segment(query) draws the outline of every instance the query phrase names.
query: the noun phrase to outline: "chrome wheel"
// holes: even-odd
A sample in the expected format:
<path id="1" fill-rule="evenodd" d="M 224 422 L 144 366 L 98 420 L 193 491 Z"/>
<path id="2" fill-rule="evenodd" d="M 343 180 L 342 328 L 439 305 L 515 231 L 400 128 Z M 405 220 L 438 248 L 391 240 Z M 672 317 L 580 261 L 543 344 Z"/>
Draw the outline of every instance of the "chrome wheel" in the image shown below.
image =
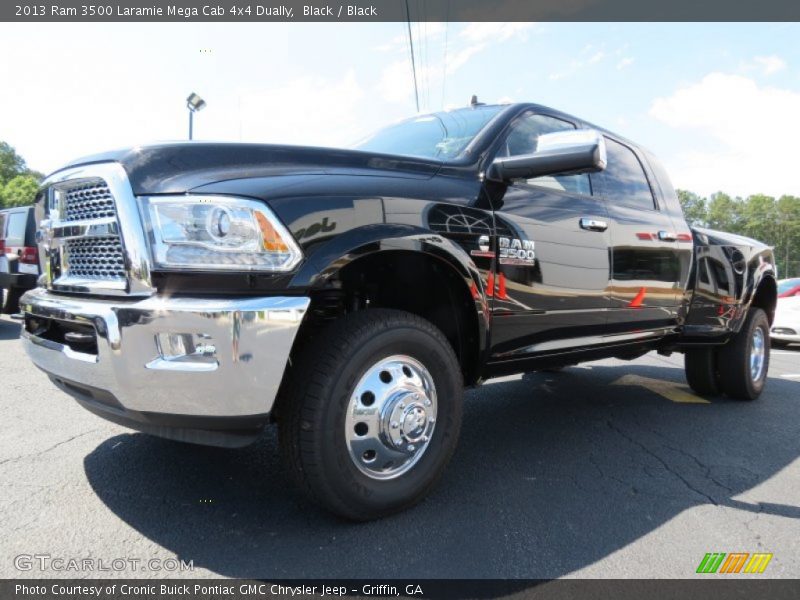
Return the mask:
<path id="1" fill-rule="evenodd" d="M 420 459 L 428 447 L 435 427 L 437 412 L 437 402 L 435 386 L 431 374 L 419 361 L 404 355 L 395 355 L 380 360 L 369 368 L 358 382 L 349 401 L 345 421 L 345 436 L 351 460 L 362 473 L 373 479 L 385 480 L 396 478 L 410 470 Z"/>
<path id="2" fill-rule="evenodd" d="M 750 356 L 750 369 L 752 381 L 755 382 L 759 381 L 763 375 L 764 369 L 767 341 L 763 329 L 757 326 L 753 332 L 751 343 Z"/>

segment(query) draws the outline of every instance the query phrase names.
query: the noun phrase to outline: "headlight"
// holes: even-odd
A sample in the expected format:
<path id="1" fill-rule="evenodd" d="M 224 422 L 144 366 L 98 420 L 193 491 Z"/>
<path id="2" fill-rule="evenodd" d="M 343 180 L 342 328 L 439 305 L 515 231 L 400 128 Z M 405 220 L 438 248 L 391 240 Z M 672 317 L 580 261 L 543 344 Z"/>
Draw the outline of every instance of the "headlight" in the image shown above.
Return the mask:
<path id="1" fill-rule="evenodd" d="M 149 197 L 144 199 L 144 211 L 150 226 L 154 262 L 159 267 L 189 269 L 290 271 L 301 260 L 302 254 L 292 236 L 264 204 L 247 199 L 218 196 L 186 196 Z"/>

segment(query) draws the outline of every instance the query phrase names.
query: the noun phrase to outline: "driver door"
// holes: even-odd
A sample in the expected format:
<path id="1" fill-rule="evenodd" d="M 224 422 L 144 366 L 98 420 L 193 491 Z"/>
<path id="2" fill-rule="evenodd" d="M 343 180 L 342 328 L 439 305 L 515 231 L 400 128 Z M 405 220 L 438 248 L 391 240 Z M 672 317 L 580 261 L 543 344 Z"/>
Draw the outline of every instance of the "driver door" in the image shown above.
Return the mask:
<path id="1" fill-rule="evenodd" d="M 512 181 L 500 198 L 494 197 L 496 232 L 496 266 L 493 295 L 492 360 L 513 360 L 599 344 L 606 329 L 607 310 L 613 305 L 610 295 L 611 278 L 608 215 L 604 201 L 593 194 L 591 178 L 587 173 Z M 539 135 L 576 128 L 575 124 L 556 116 L 529 112 L 522 115 L 512 123 L 495 156 L 513 156 L 534 153 Z"/>

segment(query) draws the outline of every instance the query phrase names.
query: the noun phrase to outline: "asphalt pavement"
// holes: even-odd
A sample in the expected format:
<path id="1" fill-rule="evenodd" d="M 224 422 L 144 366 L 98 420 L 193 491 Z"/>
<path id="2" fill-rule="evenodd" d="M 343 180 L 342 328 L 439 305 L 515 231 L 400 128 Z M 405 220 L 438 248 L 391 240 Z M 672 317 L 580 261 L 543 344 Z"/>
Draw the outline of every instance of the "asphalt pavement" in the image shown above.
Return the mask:
<path id="1" fill-rule="evenodd" d="M 800 577 L 800 348 L 773 351 L 770 378 L 758 402 L 698 399 L 685 386 L 681 355 L 665 358 L 652 353 L 636 361 L 603 360 L 553 373 L 538 373 L 491 382 L 467 393 L 460 445 L 440 485 L 424 503 L 395 517 L 364 524 L 345 523 L 310 504 L 292 488 L 278 458 L 276 432 L 270 428 L 254 446 L 236 450 L 199 447 L 157 439 L 111 424 L 85 411 L 51 384 L 26 358 L 19 342 L 19 324 L 3 316 L 0 329 L 0 577 L 105 577 L 412 578 L 693 577 L 706 552 L 773 553 L 763 577 Z M 90 558 L 89 568 L 68 562 Z M 177 560 L 194 567 L 183 572 Z"/>

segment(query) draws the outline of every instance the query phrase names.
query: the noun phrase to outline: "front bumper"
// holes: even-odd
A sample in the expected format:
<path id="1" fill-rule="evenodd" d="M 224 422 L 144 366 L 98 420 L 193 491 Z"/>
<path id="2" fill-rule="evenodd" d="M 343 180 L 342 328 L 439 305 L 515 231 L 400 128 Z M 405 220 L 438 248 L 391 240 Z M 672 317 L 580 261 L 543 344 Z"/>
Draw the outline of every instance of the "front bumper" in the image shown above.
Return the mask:
<path id="1" fill-rule="evenodd" d="M 266 421 L 272 409 L 297 332 L 310 302 L 307 297 L 270 297 L 223 299 L 203 299 L 152 297 L 141 300 L 102 300 L 60 295 L 37 288 L 26 293 L 20 301 L 25 320 L 22 336 L 28 356 L 62 389 L 72 395 L 87 408 L 115 422 L 166 437 L 216 445 L 242 445 L 244 435 L 230 441 L 228 433 L 254 433 Z M 180 337 L 178 345 L 170 341 Z"/>

